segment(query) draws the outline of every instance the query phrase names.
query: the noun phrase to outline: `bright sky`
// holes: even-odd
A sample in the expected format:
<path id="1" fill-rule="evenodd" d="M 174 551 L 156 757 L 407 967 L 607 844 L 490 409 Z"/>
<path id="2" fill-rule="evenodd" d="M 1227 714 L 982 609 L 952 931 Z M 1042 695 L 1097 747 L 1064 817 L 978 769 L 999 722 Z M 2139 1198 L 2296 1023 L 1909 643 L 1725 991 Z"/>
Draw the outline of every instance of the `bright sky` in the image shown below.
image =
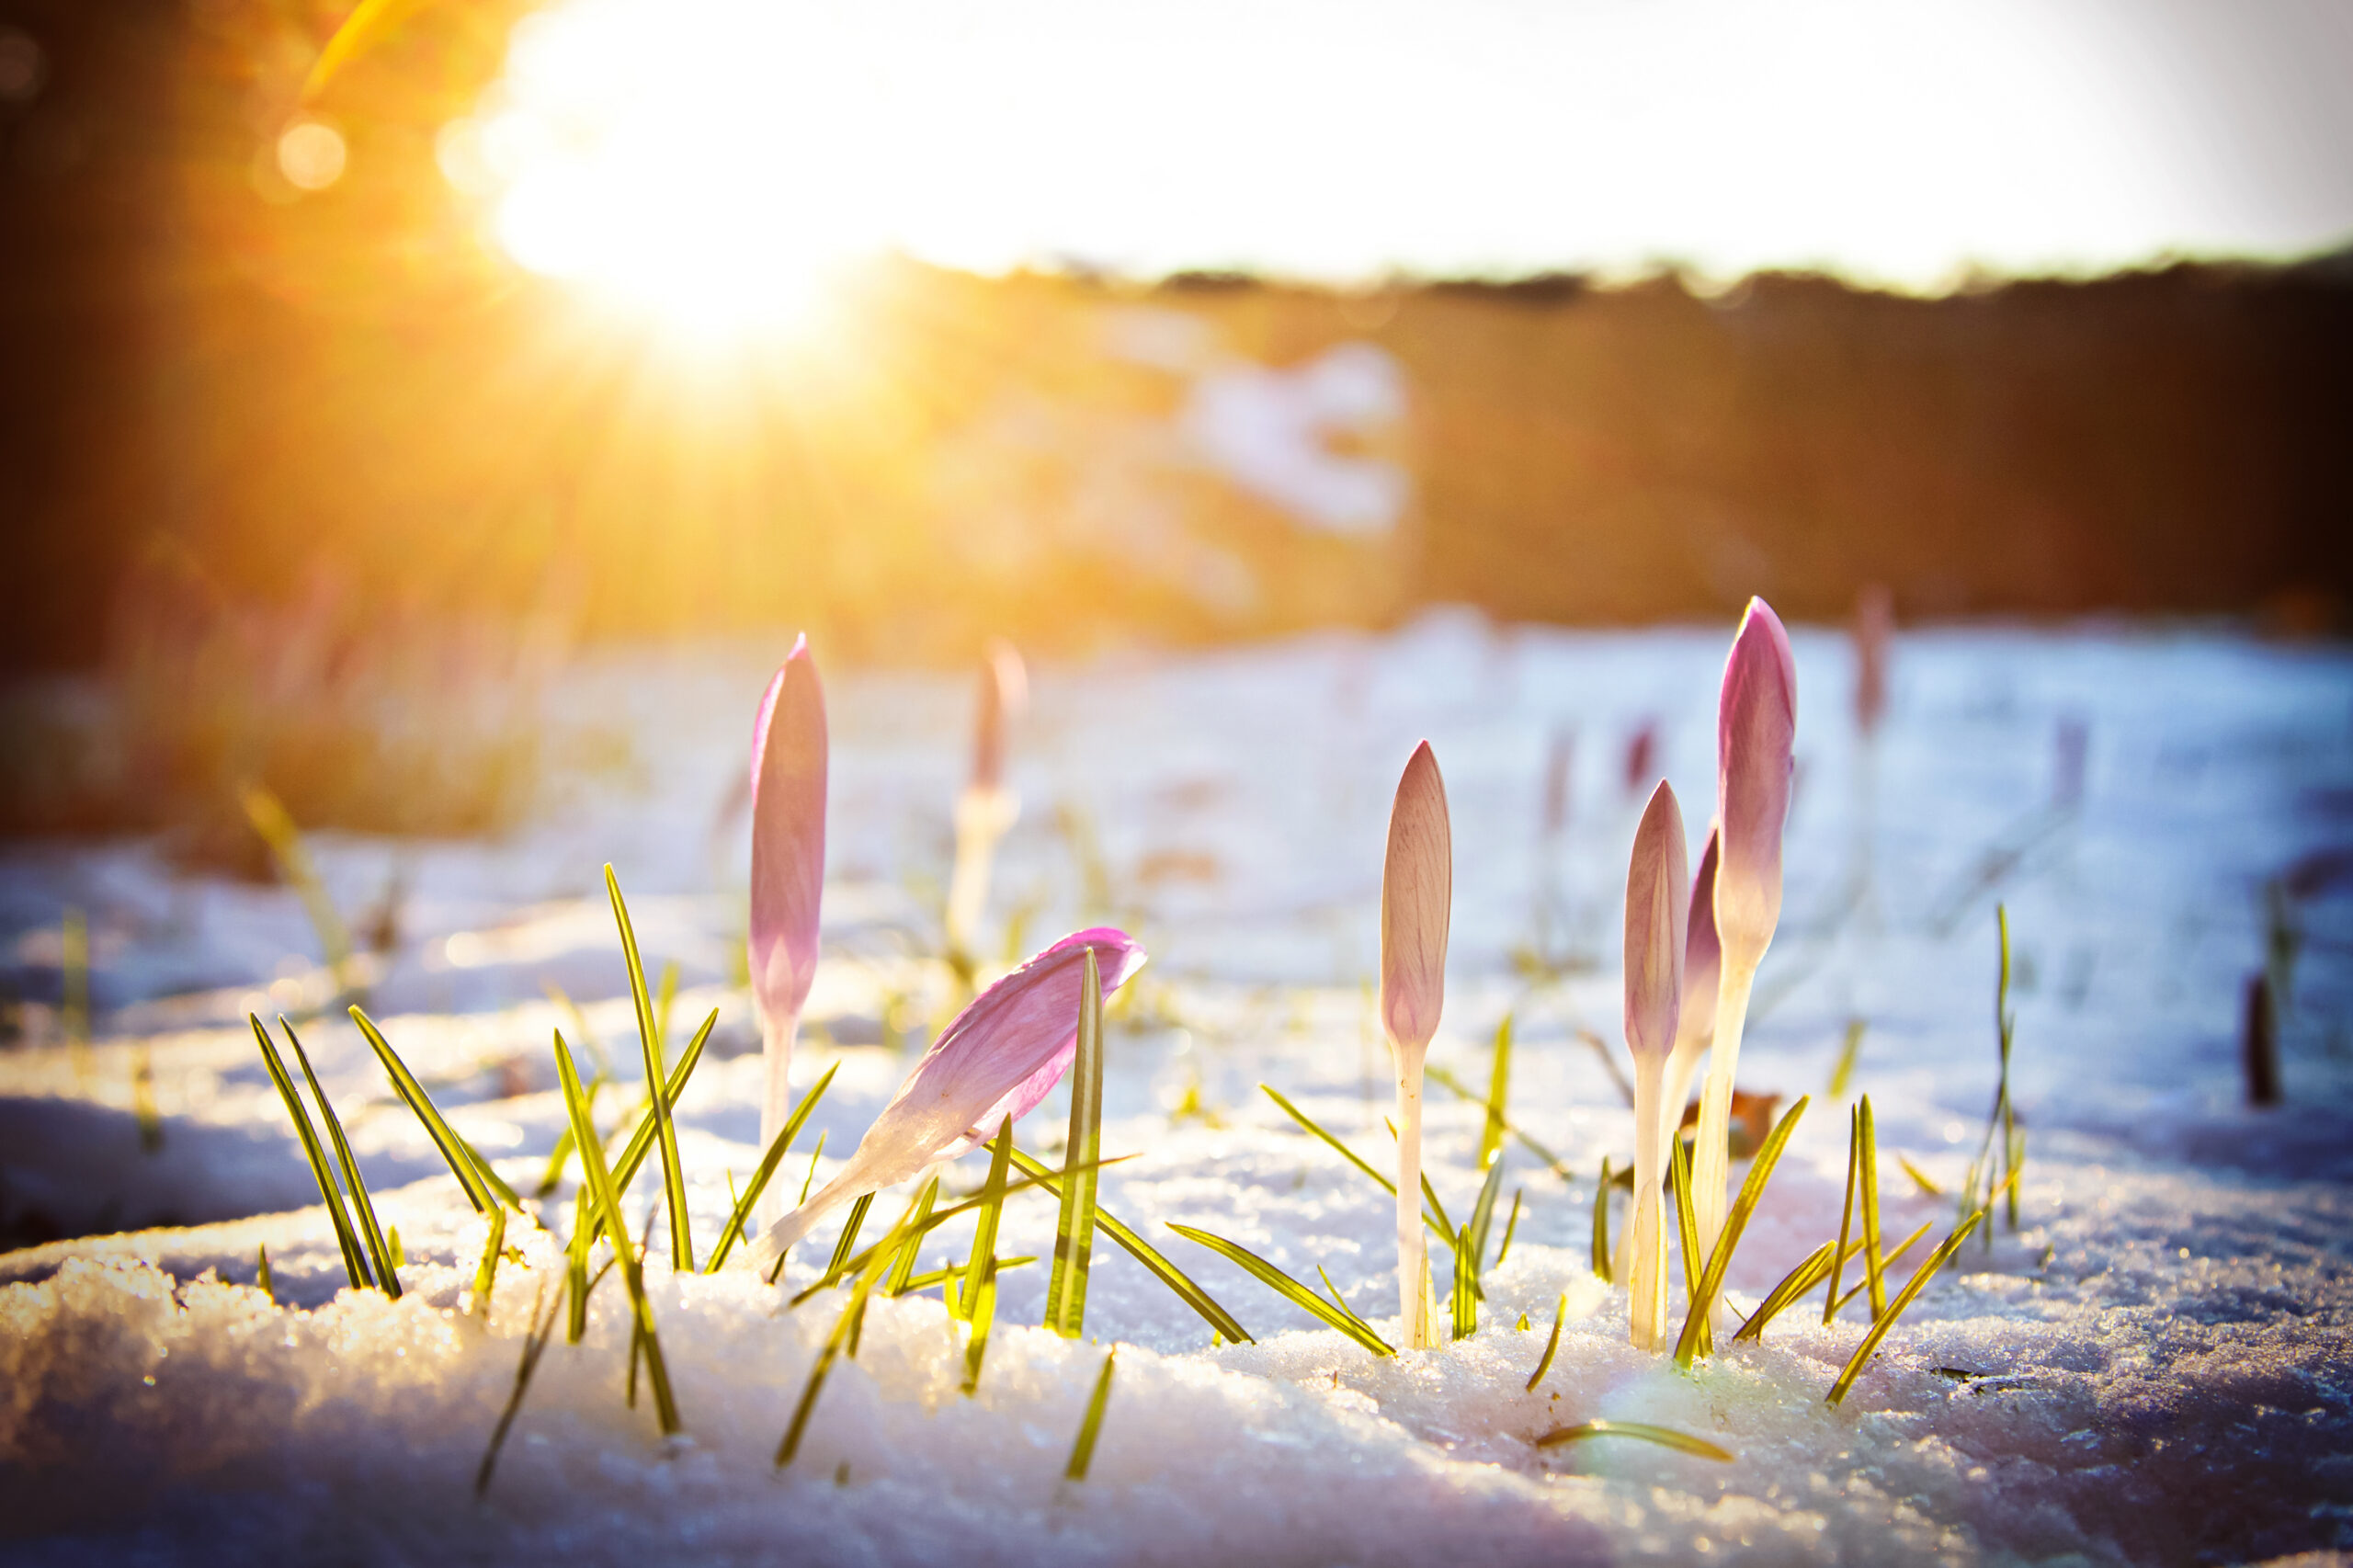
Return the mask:
<path id="1" fill-rule="evenodd" d="M 2329 246 L 2353 236 L 2353 7 L 2347 0 L 1196 0 L 1152 6 L 1101 0 L 561 0 L 515 29 L 505 82 L 442 142 L 452 180 L 481 192 L 501 244 L 528 267 L 716 316 L 777 299 L 835 259 L 887 247 L 978 270 L 1065 257 L 1132 273 L 1230 266 L 1347 281 L 1385 272 L 1628 271 L 1669 259 L 1725 278 L 1757 267 L 1828 267 L 1866 280 L 1933 289 L 1972 265 L 2009 271 L 2098 270 L 2172 254 L 2277 255 Z"/>

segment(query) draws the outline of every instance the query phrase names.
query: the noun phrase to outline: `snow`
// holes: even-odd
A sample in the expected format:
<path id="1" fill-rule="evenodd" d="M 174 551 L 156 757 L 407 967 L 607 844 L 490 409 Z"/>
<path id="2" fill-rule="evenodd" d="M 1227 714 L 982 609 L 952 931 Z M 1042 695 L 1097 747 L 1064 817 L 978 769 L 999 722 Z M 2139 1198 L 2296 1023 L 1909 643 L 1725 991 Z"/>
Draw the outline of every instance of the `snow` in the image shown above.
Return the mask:
<path id="1" fill-rule="evenodd" d="M 1007 1272 L 978 1396 L 960 1394 L 961 1337 L 934 1296 L 873 1304 L 858 1359 L 835 1366 L 793 1466 L 770 1461 L 841 1296 L 791 1309 L 746 1273 L 647 1277 L 687 1434 L 670 1444 L 623 1397 L 629 1329 L 618 1278 L 597 1291 L 585 1341 L 548 1349 L 483 1503 L 471 1489 L 559 1242 L 518 1225 L 487 1324 L 467 1308 L 483 1230 L 347 1023 L 296 1022 L 409 1260 L 402 1301 L 353 1290 L 242 1015 L 315 1003 L 325 985 L 291 894 L 171 877 L 153 845 L 15 849 L 0 864 L 0 911 L 24 988 L 55 995 L 56 922 L 68 902 L 91 911 L 102 1039 L 79 1053 L 47 1032 L 0 1057 L 0 1218 L 15 1232 L 131 1229 L 0 1255 L 0 1555 L 14 1560 L 1295 1562 L 2249 1562 L 2353 1548 L 2353 889 L 2307 876 L 2279 1108 L 2243 1106 L 2237 1051 L 2243 985 L 2263 962 L 2262 884 L 2345 837 L 2353 788 L 2353 659 L 2191 627 L 1924 631 L 1898 641 L 1890 722 L 1868 758 L 1851 733 L 1845 639 L 1799 628 L 1800 767 L 1785 912 L 1742 1061 L 1745 1085 L 1813 1099 L 1731 1273 L 1744 1307 L 1838 1226 L 1846 1119 L 1824 1088 L 1852 1017 L 1867 1021 L 1853 1085 L 1874 1098 L 1892 1234 L 1951 1216 L 1893 1163 L 1957 1184 L 1994 1092 L 1995 901 L 2014 932 L 2018 1102 L 2029 1136 L 2019 1221 L 1926 1290 L 1838 1409 L 1822 1398 L 1863 1333 L 1859 1306 L 1824 1329 L 1819 1295 L 1687 1374 L 1626 1346 L 1624 1301 L 1587 1268 L 1594 1171 L 1631 1153 L 1631 1120 L 1579 1028 L 1616 1043 L 1618 900 L 1640 795 L 1619 778 L 1627 737 L 1655 721 L 1659 761 L 1687 802 L 1710 800 L 1720 629 L 1605 635 L 1503 630 L 1444 614 L 1395 631 L 1039 669 L 1011 778 L 1026 807 L 998 861 L 994 915 L 1020 909 L 1025 949 L 1108 913 L 1154 952 L 1109 1036 L 1102 1199 L 1233 1311 L 1258 1342 L 1211 1347 L 1207 1324 L 1101 1238 L 1083 1344 L 1042 1333 L 1043 1264 Z M 759 1063 L 737 965 L 745 826 L 728 808 L 770 650 L 718 646 L 620 655 L 577 672 L 554 700 L 628 728 L 633 767 L 572 782 L 529 831 L 500 844 L 416 846 L 320 835 L 318 858 L 347 912 L 404 879 L 403 940 L 374 979 L 371 1011 L 455 1122 L 528 1191 L 562 1123 L 548 1030 L 579 1031 L 546 980 L 577 1001 L 620 1081 L 605 1119 L 631 1101 L 637 1052 L 599 870 L 614 860 L 650 961 L 680 964 L 674 1037 L 719 1009 L 712 1048 L 679 1108 L 699 1255 L 754 1161 Z M 1575 1179 L 1509 1145 L 1504 1191 L 1526 1205 L 1473 1335 L 1443 1350 L 1376 1360 L 1165 1225 L 1201 1225 L 1312 1279 L 1317 1263 L 1379 1326 L 1394 1298 L 1387 1196 L 1287 1122 L 1255 1085 L 1270 1082 L 1379 1164 L 1384 1067 L 1370 1013 L 1383 812 L 1407 751 L 1427 734 L 1447 774 L 1458 858 L 1449 1001 L 1432 1063 L 1482 1085 L 1496 1020 L 1516 1017 L 1511 1114 Z M 949 1005 L 934 951 L 969 680 L 828 670 L 835 763 L 825 959 L 794 1079 L 841 1070 L 780 1180 L 836 1167 Z M 1458 1219 L 1475 1194 L 1479 1109 L 1433 1086 L 1426 1158 Z M 1537 1449 L 1535 1436 L 1597 1416 L 1667 1425 L 1731 1449 L 1727 1465 L 1619 1438 Z M 1061 1480 L 1087 1394 L 1114 1341 L 1119 1369 L 1091 1475 Z M 1543 760 L 1563 725 L 1575 730 L 1571 821 L 1550 846 L 1540 830 Z M 1001 1253 L 1051 1255 L 1054 1206 L 1033 1193 L 1007 1207 Z M 2069 724 L 2090 743 L 2080 804 L 2053 799 Z M 149 1062 L 164 1143 L 141 1153 L 131 1079 Z M 1023 1124 L 1026 1147 L 1059 1151 L 1060 1095 Z M 1565 1292 L 1561 1350 L 1538 1388 L 1525 1388 Z M 796 1290 L 831 1251 L 832 1222 L 794 1256 Z M 250 1288 L 266 1244 L 283 1307 Z M 952 1226 L 924 1249 L 926 1268 L 965 1244 Z M 649 1172 L 629 1198 L 633 1223 L 659 1196 Z"/>

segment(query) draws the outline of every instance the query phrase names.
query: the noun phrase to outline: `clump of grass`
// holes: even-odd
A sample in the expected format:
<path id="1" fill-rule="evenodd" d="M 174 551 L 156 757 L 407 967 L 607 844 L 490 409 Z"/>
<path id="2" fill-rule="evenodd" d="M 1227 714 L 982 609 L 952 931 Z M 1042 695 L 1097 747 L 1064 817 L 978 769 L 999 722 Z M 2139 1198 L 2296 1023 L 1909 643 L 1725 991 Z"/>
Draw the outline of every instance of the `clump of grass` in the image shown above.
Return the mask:
<path id="1" fill-rule="evenodd" d="M 567 1112 L 580 1154 L 586 1184 L 617 1255 L 632 1309 L 636 1337 L 641 1341 L 647 1374 L 654 1394 L 659 1425 L 665 1437 L 681 1428 L 639 1262 L 629 1242 L 618 1191 L 588 1120 L 585 1092 L 560 1030 L 554 1033 L 554 1052 Z"/>
<path id="2" fill-rule="evenodd" d="M 1117 1351 L 1115 1346 L 1108 1354 L 1094 1388 L 1064 1471 L 1065 1482 L 1081 1483 L 1086 1479 L 1106 1412 L 1114 1377 Z"/>
<path id="3" fill-rule="evenodd" d="M 1835 1408 L 1840 1404 L 1895 1322 L 1942 1267 L 1954 1256 L 1970 1233 L 1986 1216 L 1987 1210 L 1982 1210 L 1964 1218 L 1916 1270 L 1886 1311 L 1878 1315 L 1827 1393 L 1826 1403 Z"/>
<path id="4" fill-rule="evenodd" d="M 268 1073 L 289 1112 L 334 1228 L 351 1288 L 369 1289 L 377 1284 L 356 1235 L 340 1190 L 312 1123 L 273 1041 L 256 1016 L 249 1014 L 250 1023 Z"/>
<path id="5" fill-rule="evenodd" d="M 281 1015 L 278 1020 L 326 1126 L 341 1176 L 352 1204 L 358 1228 L 381 1288 L 396 1300 L 401 1294 L 392 1248 L 387 1243 L 344 1131 L 313 1072 L 291 1024 Z"/>
<path id="6" fill-rule="evenodd" d="M 1716 1444 L 1655 1425 L 1596 1418 L 1574 1426 L 1559 1427 L 1534 1439 L 1538 1448 L 1552 1448 L 1604 1437 L 1627 1437 L 1659 1445 L 1686 1454 L 1722 1462 L 1731 1462 L 1734 1456 Z"/>
<path id="7" fill-rule="evenodd" d="M 1716 1300 L 1739 1241 L 1762 1198 L 1772 1173 L 1790 1136 L 1810 1102 L 1803 1096 L 1779 1120 L 1752 1162 L 1750 1171 L 1715 1243 L 1676 1350 L 1677 1365 L 1688 1369 L 1698 1351 Z"/>

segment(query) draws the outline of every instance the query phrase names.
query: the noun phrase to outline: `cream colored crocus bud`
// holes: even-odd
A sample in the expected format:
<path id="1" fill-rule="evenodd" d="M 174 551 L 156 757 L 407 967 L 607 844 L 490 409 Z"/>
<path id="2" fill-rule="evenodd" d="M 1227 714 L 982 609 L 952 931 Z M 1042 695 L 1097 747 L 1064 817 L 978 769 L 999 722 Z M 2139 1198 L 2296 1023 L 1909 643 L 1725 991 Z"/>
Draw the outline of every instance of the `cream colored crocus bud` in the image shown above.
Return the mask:
<path id="1" fill-rule="evenodd" d="M 1442 1010 L 1451 898 L 1450 824 L 1442 778 L 1428 743 L 1422 743 L 1408 760 L 1392 802 L 1382 884 L 1380 1012 L 1396 1070 L 1398 1154 L 1396 1202 L 1402 1346 L 1426 1349 L 1438 1345 L 1421 1216 L 1421 1137 L 1424 1062 Z"/>
<path id="2" fill-rule="evenodd" d="M 1727 1206 L 1729 1111 L 1745 1017 L 1756 973 L 1777 926 L 1782 895 L 1782 838 L 1790 796 L 1796 698 L 1794 664 L 1786 631 L 1762 599 L 1751 599 L 1727 659 L 1719 708 L 1718 858 L 1712 909 L 1722 954 L 1715 1037 L 1695 1136 L 1694 1205 L 1703 1254 L 1713 1247 Z"/>
<path id="3" fill-rule="evenodd" d="M 1672 788 L 1662 780 L 1653 793 L 1637 830 L 1629 865 L 1625 908 L 1624 1030 L 1634 1070 L 1636 1135 L 1633 1222 L 1631 1235 L 1630 1336 L 1636 1348 L 1661 1349 L 1666 1336 L 1665 1242 L 1661 1202 L 1665 1152 L 1681 1106 L 1667 1104 L 1666 1081 L 1682 1004 L 1688 925 L 1688 862 L 1681 813 Z"/>
<path id="4" fill-rule="evenodd" d="M 762 1039 L 766 1077 L 760 1126 L 763 1148 L 779 1131 L 790 1109 L 788 1073 L 798 1024 L 816 971 L 824 857 L 828 740 L 823 692 L 804 636 L 767 687 L 756 718 L 750 767 L 753 825 L 747 960 Z"/>
<path id="5" fill-rule="evenodd" d="M 1027 672 L 1017 650 L 1004 639 L 991 639 L 980 665 L 972 773 L 955 808 L 956 852 L 946 914 L 946 932 L 950 957 L 967 973 L 976 966 L 974 949 L 985 908 L 995 848 L 1018 818 L 1018 800 L 1004 784 L 1008 731 L 1027 704 Z"/>

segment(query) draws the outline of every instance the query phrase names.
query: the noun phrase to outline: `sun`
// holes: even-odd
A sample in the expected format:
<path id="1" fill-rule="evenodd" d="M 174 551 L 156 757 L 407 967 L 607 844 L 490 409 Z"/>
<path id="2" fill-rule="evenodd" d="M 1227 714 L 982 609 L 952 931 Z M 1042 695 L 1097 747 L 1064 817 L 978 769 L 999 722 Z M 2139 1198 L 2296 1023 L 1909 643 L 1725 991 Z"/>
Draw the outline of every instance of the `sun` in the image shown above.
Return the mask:
<path id="1" fill-rule="evenodd" d="M 438 151 L 451 183 L 481 199 L 492 241 L 519 266 L 702 338 L 768 335 L 802 326 L 835 277 L 891 244 L 881 210 L 888 186 L 854 87 L 835 67 L 840 54 L 806 9 L 741 0 L 569 0 L 517 23 L 502 75 L 475 115 L 444 128 Z"/>

